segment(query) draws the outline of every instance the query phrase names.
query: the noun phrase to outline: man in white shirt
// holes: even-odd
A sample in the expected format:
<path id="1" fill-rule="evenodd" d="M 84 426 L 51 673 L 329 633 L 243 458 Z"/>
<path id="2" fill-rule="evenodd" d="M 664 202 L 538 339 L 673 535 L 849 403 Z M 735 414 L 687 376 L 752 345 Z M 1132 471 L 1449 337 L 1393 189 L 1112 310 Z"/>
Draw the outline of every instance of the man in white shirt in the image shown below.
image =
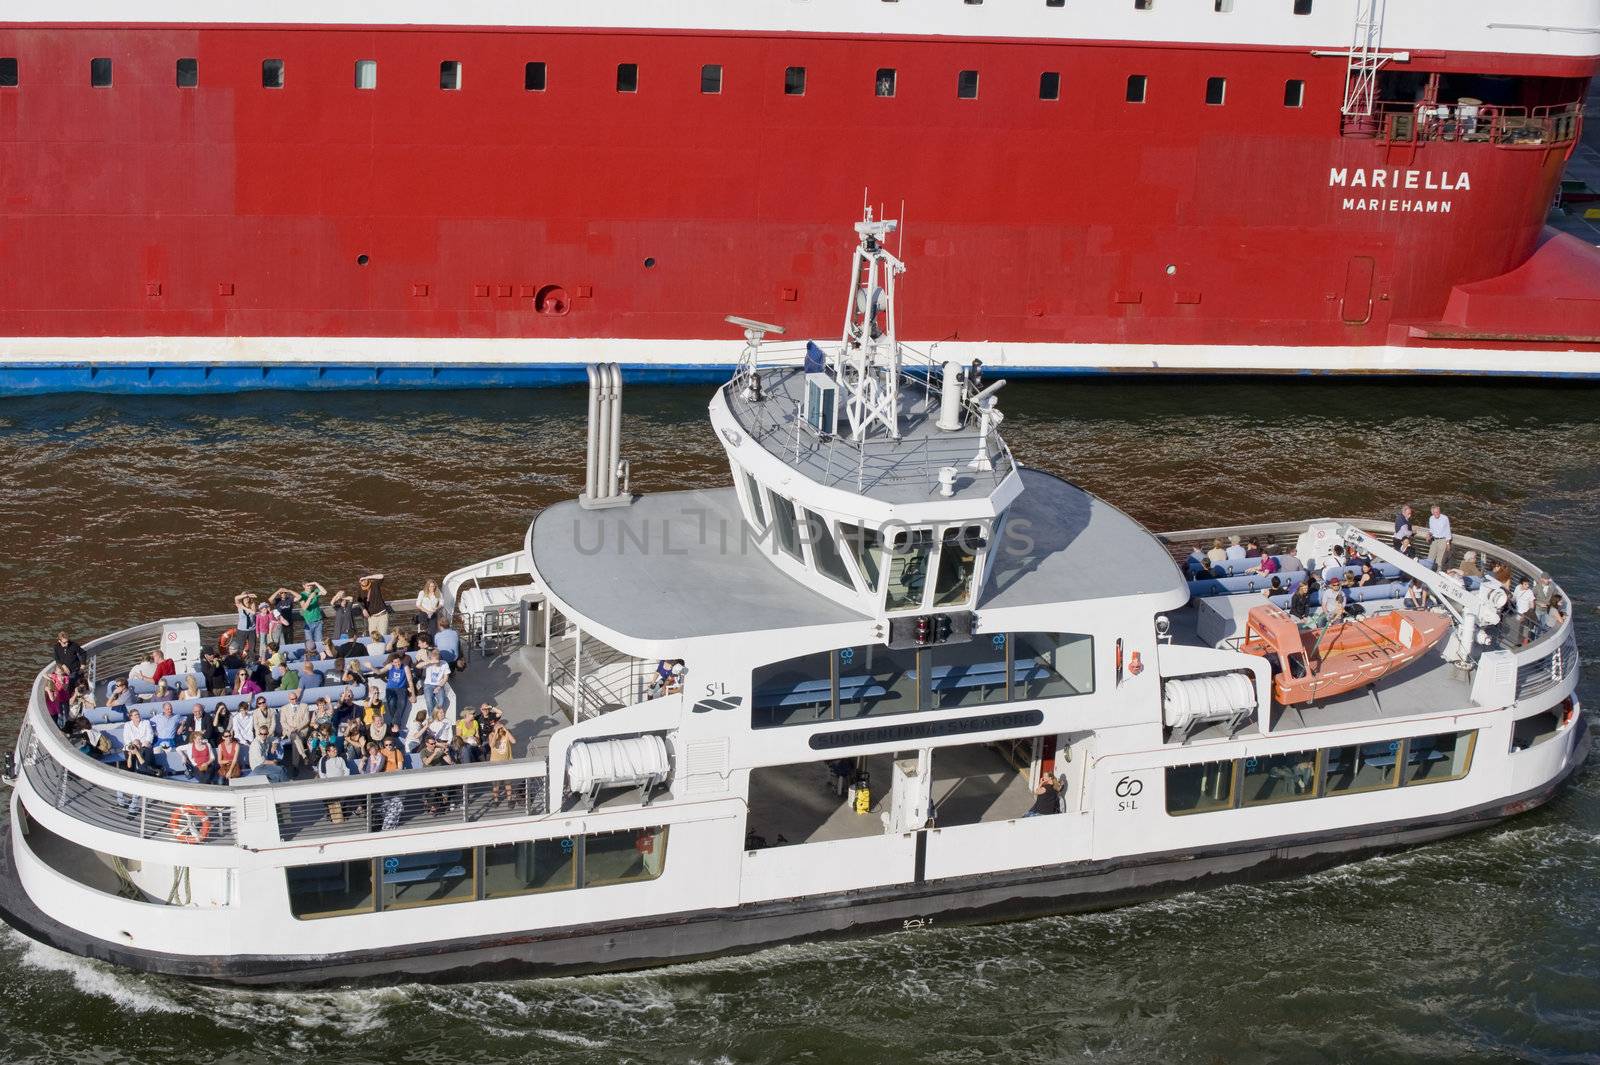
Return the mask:
<path id="1" fill-rule="evenodd" d="M 430 655 L 424 674 L 424 693 L 426 705 L 429 711 L 443 710 L 448 708 L 448 698 L 444 690 L 450 675 L 450 666 L 441 660 L 439 652 L 435 649 Z"/>
<path id="2" fill-rule="evenodd" d="M 1431 538 L 1429 548 L 1428 557 L 1434 564 L 1436 571 L 1443 572 L 1447 567 L 1451 536 L 1451 527 L 1449 517 L 1443 514 L 1439 504 L 1434 504 L 1431 509 L 1428 525 Z"/>
<path id="3" fill-rule="evenodd" d="M 1242 560 L 1247 557 L 1246 549 L 1242 546 L 1241 537 L 1236 534 L 1230 536 L 1229 541 L 1229 545 L 1225 551 L 1225 556 L 1228 561 Z"/>
<path id="4" fill-rule="evenodd" d="M 138 709 L 131 709 L 123 731 L 124 767 L 137 772 L 145 766 L 154 740 L 154 730 L 148 721 L 143 720 Z"/>

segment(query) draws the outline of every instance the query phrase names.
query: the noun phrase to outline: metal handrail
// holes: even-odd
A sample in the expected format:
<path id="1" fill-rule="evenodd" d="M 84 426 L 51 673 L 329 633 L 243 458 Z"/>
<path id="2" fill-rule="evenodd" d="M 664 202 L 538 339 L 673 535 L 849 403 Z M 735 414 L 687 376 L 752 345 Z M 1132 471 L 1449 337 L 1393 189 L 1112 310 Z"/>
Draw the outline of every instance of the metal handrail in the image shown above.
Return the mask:
<path id="1" fill-rule="evenodd" d="M 1432 141 L 1482 143 L 1511 148 L 1559 146 L 1574 141 L 1580 133 L 1584 107 L 1582 102 L 1554 105 L 1522 106 L 1486 104 L 1431 104 L 1413 101 L 1382 101 L 1376 104 L 1371 115 L 1345 116 L 1342 132 L 1346 135 L 1377 137 L 1390 142 L 1407 143 Z"/>

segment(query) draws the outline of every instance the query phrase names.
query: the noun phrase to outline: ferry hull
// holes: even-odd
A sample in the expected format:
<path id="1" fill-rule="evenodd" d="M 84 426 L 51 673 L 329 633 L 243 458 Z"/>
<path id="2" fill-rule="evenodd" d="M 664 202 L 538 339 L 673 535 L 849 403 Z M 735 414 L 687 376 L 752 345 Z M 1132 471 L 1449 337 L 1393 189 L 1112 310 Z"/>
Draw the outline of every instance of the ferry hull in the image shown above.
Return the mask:
<path id="1" fill-rule="evenodd" d="M 393 981 L 397 975 L 431 982 L 506 977 L 561 976 L 635 970 L 756 951 L 779 945 L 955 925 L 973 925 L 1105 910 L 1230 883 L 1269 881 L 1304 875 L 1365 858 L 1473 832 L 1545 805 L 1571 781 L 1588 758 L 1591 739 L 1585 718 L 1574 725 L 1568 755 L 1551 781 L 1521 794 L 1446 815 L 1178 853 L 1157 854 L 777 902 L 725 910 L 684 913 L 638 925 L 593 926 L 482 939 L 465 939 L 328 956 L 187 957 L 121 946 L 81 934 L 43 914 L 28 898 L 16 870 L 17 812 L 13 803 L 12 826 L 0 842 L 0 916 L 24 934 L 57 949 L 142 971 L 200 981 L 241 985 L 320 985 Z"/>

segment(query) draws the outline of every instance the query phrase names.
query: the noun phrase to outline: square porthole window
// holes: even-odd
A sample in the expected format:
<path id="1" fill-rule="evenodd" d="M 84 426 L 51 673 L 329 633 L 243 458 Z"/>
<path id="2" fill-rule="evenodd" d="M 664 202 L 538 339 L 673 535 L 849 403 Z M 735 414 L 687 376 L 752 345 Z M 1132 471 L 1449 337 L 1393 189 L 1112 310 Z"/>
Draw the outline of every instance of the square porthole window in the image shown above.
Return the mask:
<path id="1" fill-rule="evenodd" d="M 440 62 L 439 84 L 440 90 L 453 91 L 461 90 L 462 85 L 462 65 L 460 61 L 449 60 Z"/>
<path id="2" fill-rule="evenodd" d="M 721 64 L 707 64 L 702 66 L 700 80 L 700 93 L 705 94 L 720 94 L 722 90 L 723 70 Z"/>
<path id="3" fill-rule="evenodd" d="M 285 81 L 285 67 L 283 59 L 263 59 L 262 64 L 262 87 L 272 89 L 280 89 L 284 87 Z"/>
<path id="4" fill-rule="evenodd" d="M 622 63 L 617 66 L 616 89 L 618 93 L 636 93 L 638 89 L 638 63 Z"/>
<path id="5" fill-rule="evenodd" d="M 1128 103 L 1144 103 L 1146 99 L 1148 76 L 1140 74 L 1129 76 L 1127 80 L 1125 98 Z"/>
<path id="6" fill-rule="evenodd" d="M 973 70 L 963 70 L 958 73 L 957 93 L 958 99 L 974 99 L 978 97 L 979 77 L 978 71 Z"/>
<path id="7" fill-rule="evenodd" d="M 1230 13 L 1233 9 L 1233 0 L 1214 0 L 1214 12 L 1219 13 Z"/>
<path id="8" fill-rule="evenodd" d="M 1312 14 L 1313 4 L 1313 0 L 1293 0 L 1293 5 L 1292 10 L 1294 15 L 1301 16 L 1306 16 Z"/>
<path id="9" fill-rule="evenodd" d="M 1286 80 L 1284 92 L 1284 107 L 1299 108 L 1303 106 L 1304 98 L 1304 81 L 1297 79 Z"/>
<path id="10" fill-rule="evenodd" d="M 785 69 L 783 87 L 784 95 L 799 96 L 804 95 L 806 90 L 806 68 L 802 66 L 790 66 Z"/>
<path id="11" fill-rule="evenodd" d="M 357 90 L 375 90 L 377 86 L 377 60 L 365 59 L 356 61 L 354 83 Z"/>
<path id="12" fill-rule="evenodd" d="M 1044 72 L 1040 74 L 1039 87 L 1039 99 L 1053 101 L 1060 99 L 1060 88 L 1061 82 L 1059 72 Z"/>
<path id="13" fill-rule="evenodd" d="M 547 80 L 547 68 L 545 62 L 527 62 L 525 66 L 524 79 L 524 87 L 526 91 L 537 92 L 542 92 L 546 90 Z"/>
<path id="14" fill-rule="evenodd" d="M 198 67 L 196 58 L 179 58 L 176 64 L 176 85 L 180 88 L 195 88 L 198 83 Z"/>
<path id="15" fill-rule="evenodd" d="M 91 59 L 90 70 L 92 88 L 112 87 L 113 71 L 112 58 L 99 57 Z"/>
<path id="16" fill-rule="evenodd" d="M 897 84 L 897 71 L 892 68 L 881 68 L 876 71 L 874 86 L 874 92 L 877 97 L 895 97 Z"/>
<path id="17" fill-rule="evenodd" d="M 19 69 L 17 57 L 0 57 L 0 88 L 13 88 L 19 86 Z"/>
<path id="18" fill-rule="evenodd" d="M 1154 0 L 1134 0 L 1134 7 L 1136 10 L 1147 11 L 1153 10 L 1154 4 Z"/>
<path id="19" fill-rule="evenodd" d="M 1205 95 L 1205 101 L 1207 105 L 1220 106 L 1225 103 L 1226 79 L 1222 77 L 1211 77 L 1207 79 Z"/>
<path id="20" fill-rule="evenodd" d="M 1065 8 L 1065 0 L 1045 0 L 1045 6 L 1049 8 Z"/>

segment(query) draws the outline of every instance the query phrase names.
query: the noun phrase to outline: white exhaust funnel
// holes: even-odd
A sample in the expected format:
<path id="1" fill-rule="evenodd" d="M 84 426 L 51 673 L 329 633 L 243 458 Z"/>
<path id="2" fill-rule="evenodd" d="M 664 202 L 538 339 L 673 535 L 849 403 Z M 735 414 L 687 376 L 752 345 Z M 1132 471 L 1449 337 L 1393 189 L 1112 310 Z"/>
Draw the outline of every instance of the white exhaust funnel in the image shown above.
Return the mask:
<path id="1" fill-rule="evenodd" d="M 578 501 L 583 508 L 594 509 L 632 504 L 629 462 L 620 458 L 622 377 L 619 365 L 614 363 L 589 364 L 587 371 L 590 385 L 585 488 Z"/>

